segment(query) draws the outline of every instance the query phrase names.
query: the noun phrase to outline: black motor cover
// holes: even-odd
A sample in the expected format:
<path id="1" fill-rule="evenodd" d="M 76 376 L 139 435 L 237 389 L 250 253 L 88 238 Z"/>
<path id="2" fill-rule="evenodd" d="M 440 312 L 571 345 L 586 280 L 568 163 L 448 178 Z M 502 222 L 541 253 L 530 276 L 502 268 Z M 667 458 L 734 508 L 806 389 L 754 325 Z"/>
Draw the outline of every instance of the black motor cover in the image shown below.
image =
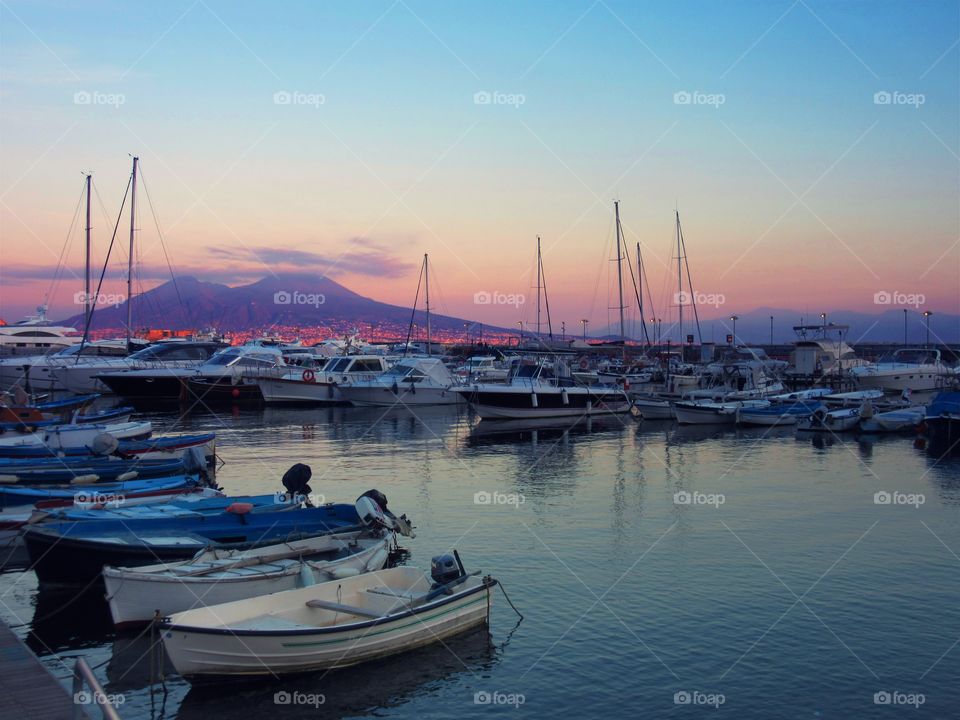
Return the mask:
<path id="1" fill-rule="evenodd" d="M 296 463 L 283 475 L 282 483 L 288 494 L 293 495 L 308 495 L 313 492 L 308 483 L 313 474 L 310 466 L 302 463 Z"/>
<path id="2" fill-rule="evenodd" d="M 363 493 L 360 497 L 369 497 L 386 513 L 388 509 L 387 498 L 380 490 L 372 489 Z"/>

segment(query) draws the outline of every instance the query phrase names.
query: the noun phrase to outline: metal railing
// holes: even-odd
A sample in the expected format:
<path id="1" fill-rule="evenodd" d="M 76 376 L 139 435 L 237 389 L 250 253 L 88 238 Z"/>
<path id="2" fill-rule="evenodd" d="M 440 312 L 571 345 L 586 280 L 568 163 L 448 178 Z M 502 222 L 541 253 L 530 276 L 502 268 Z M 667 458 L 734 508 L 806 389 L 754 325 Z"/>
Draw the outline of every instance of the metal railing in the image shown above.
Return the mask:
<path id="1" fill-rule="evenodd" d="M 73 720 L 79 720 L 90 717 L 85 709 L 92 706 L 98 708 L 102 717 L 106 720 L 122 720 L 91 669 L 83 658 L 78 658 L 74 667 L 72 689 L 74 705 Z"/>

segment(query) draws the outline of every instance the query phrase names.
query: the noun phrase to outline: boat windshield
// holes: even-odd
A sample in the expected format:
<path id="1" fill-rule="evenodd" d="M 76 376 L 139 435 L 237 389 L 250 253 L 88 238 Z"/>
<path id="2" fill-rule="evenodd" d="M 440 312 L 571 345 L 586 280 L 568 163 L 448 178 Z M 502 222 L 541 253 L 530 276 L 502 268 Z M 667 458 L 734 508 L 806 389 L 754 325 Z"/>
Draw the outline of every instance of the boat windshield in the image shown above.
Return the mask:
<path id="1" fill-rule="evenodd" d="M 277 364 L 278 355 L 265 352 L 252 352 L 248 349 L 236 348 L 229 348 L 219 352 L 210 358 L 207 362 L 208 365 L 217 366 L 231 366 L 235 365 L 248 366 L 273 366 Z"/>
<path id="2" fill-rule="evenodd" d="M 336 373 L 345 371 L 352 361 L 352 358 L 348 357 L 342 357 L 330 362 L 329 362 L 325 368 L 325 372 Z"/>
<path id="3" fill-rule="evenodd" d="M 892 362 L 918 364 L 933 364 L 937 362 L 938 356 L 935 351 L 924 349 L 901 349 L 893 353 Z"/>

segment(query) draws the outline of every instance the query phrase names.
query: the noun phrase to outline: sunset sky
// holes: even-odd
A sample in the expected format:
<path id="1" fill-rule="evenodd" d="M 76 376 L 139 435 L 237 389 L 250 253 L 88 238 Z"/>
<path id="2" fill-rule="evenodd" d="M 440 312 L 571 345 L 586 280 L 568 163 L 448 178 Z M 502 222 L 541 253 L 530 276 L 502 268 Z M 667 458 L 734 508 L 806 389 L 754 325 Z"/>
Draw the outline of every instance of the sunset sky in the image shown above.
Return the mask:
<path id="1" fill-rule="evenodd" d="M 675 317 L 674 209 L 680 210 L 695 291 L 725 300 L 700 309 L 707 318 L 769 305 L 809 313 L 842 309 L 874 312 L 877 292 L 923 293 L 928 309 L 947 314 L 960 311 L 960 9 L 956 0 L 912 2 L 613 2 L 241 2 L 191 0 L 145 3 L 4 0 L 0 16 L 0 317 L 13 322 L 49 296 L 53 318 L 77 313 L 72 294 L 82 288 L 82 218 L 69 234 L 86 170 L 94 173 L 94 261 L 102 263 L 136 153 L 143 169 L 137 225 L 141 288 L 169 279 L 154 213 L 176 272 L 232 285 L 287 271 L 324 273 L 363 295 L 406 306 L 412 301 L 423 252 L 431 253 L 431 294 L 438 311 L 507 326 L 533 319 L 535 242 L 541 235 L 553 316 L 578 332 L 580 317 L 596 329 L 614 320 L 613 199 L 619 199 L 630 256 L 640 241 L 658 317 Z M 525 305 L 475 305 L 475 292 L 525 295 Z M 107 289 L 119 291 L 125 247 L 113 259 Z M 66 267 L 59 284 L 51 281 L 67 240 Z M 126 246 L 129 220 L 124 214 L 117 237 Z"/>

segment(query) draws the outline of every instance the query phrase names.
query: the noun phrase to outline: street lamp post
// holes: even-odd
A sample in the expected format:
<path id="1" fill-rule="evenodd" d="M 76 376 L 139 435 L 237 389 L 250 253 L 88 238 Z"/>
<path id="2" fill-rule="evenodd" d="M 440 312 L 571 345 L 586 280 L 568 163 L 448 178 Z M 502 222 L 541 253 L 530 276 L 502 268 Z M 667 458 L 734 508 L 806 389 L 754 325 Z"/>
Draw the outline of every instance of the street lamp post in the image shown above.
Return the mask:
<path id="1" fill-rule="evenodd" d="M 522 347 L 523 337 L 523 321 L 518 321 L 519 332 L 518 345 L 518 349 L 521 345 Z"/>
<path id="2" fill-rule="evenodd" d="M 580 322 L 582 326 L 582 337 L 584 342 L 586 342 L 586 338 L 587 326 L 590 320 L 586 319 L 581 319 Z"/>
<path id="3" fill-rule="evenodd" d="M 826 322 L 827 314 L 825 313 L 821 313 L 820 315 L 822 327 L 822 330 L 825 337 L 826 329 Z"/>
<path id="4" fill-rule="evenodd" d="M 905 307 L 903 310 L 904 324 L 904 336 L 903 343 L 905 347 L 907 344 L 907 329 L 908 311 Z"/>
<path id="5" fill-rule="evenodd" d="M 731 315 L 730 318 L 733 324 L 732 331 L 733 345 L 735 348 L 737 343 L 736 326 L 736 321 L 739 319 L 737 315 Z"/>
<path id="6" fill-rule="evenodd" d="M 923 315 L 925 319 L 926 327 L 926 345 L 929 346 L 930 344 L 930 318 L 934 313 L 931 311 L 924 311 Z"/>
<path id="7" fill-rule="evenodd" d="M 774 316 L 771 315 L 769 319 L 770 319 L 770 344 L 772 348 L 774 341 Z"/>

